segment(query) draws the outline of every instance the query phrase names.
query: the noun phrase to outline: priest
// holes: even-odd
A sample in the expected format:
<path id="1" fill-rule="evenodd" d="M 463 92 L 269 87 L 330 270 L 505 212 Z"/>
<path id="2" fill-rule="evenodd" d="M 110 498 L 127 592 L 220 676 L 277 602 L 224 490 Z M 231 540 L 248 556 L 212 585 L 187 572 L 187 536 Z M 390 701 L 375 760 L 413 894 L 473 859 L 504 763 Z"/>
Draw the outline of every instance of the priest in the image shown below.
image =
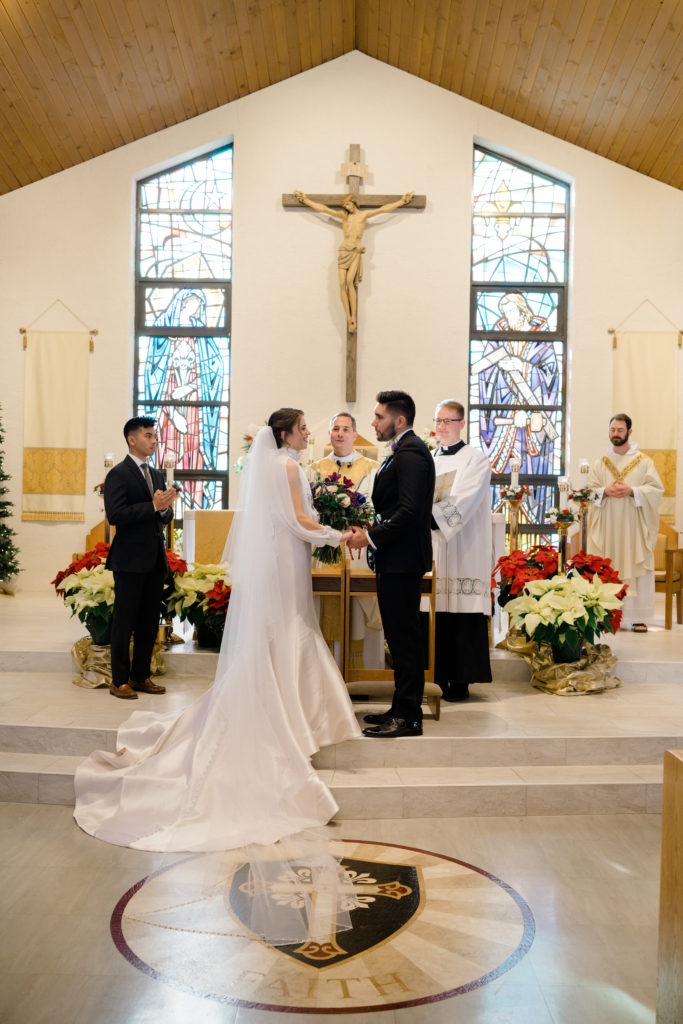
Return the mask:
<path id="1" fill-rule="evenodd" d="M 435 682 L 442 687 L 444 701 L 458 702 L 468 699 L 470 683 L 491 682 L 489 650 L 489 621 L 491 613 L 492 531 L 490 487 L 491 467 L 485 455 L 460 439 L 466 416 L 463 405 L 454 400 L 444 400 L 437 405 L 434 418 L 434 431 L 440 442 L 434 453 L 436 476 L 435 499 L 433 506 L 432 537 L 437 583 L 436 603 Z"/>
<path id="2" fill-rule="evenodd" d="M 638 445 L 631 440 L 632 420 L 626 413 L 613 415 L 609 425 L 609 445 L 605 455 L 593 462 L 587 485 L 597 492 L 597 497 L 589 511 L 587 544 L 589 552 L 610 558 L 612 564 L 629 588 L 623 606 L 622 629 L 637 625 L 644 631 L 647 623 L 654 615 L 654 554 L 659 528 L 659 507 L 664 488 L 652 460 L 639 450 Z"/>
<path id="3" fill-rule="evenodd" d="M 327 456 L 310 465 L 311 476 L 318 472 L 325 478 L 335 473 L 352 481 L 354 490 L 359 490 L 369 498 L 371 494 L 378 462 L 365 456 L 354 447 L 358 436 L 355 417 L 348 412 L 339 412 L 330 419 L 328 431 L 332 452 Z M 371 667 L 364 664 L 363 653 L 366 637 L 372 634 L 377 642 L 371 644 L 373 651 L 366 651 L 366 660 L 378 663 L 373 667 L 384 668 L 383 637 L 377 600 L 373 597 L 353 599 L 351 608 L 350 659 L 352 668 Z M 340 638 L 338 634 L 338 620 L 334 611 L 335 600 L 322 598 L 320 623 L 323 634 L 332 651 Z M 367 558 L 364 549 L 355 563 L 356 567 L 367 568 Z"/>

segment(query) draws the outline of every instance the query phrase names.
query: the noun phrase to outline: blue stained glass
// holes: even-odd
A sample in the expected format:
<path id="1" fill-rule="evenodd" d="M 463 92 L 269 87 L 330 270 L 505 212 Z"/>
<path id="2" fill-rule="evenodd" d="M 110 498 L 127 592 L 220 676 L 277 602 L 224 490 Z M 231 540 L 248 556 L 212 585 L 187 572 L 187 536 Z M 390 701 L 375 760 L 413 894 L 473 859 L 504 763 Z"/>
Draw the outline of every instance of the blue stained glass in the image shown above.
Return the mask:
<path id="1" fill-rule="evenodd" d="M 139 190 L 139 204 L 142 209 L 186 209 L 209 211 L 232 210 L 232 147 L 222 150 L 172 169 L 141 183 Z"/>
<path id="2" fill-rule="evenodd" d="M 477 292 L 477 303 L 475 329 L 483 331 L 517 331 L 521 332 L 552 331 L 557 330 L 557 314 L 558 292 L 525 292 L 485 291 Z"/>
<path id="3" fill-rule="evenodd" d="M 519 526 L 536 526 L 540 530 L 548 529 L 548 516 L 550 508 L 557 507 L 557 503 L 554 486 L 548 483 L 538 483 L 530 487 L 530 493 L 523 496 L 519 511 Z M 505 512 L 505 503 L 501 496 L 502 484 L 493 484 L 491 490 L 493 512 Z"/>
<path id="4" fill-rule="evenodd" d="M 568 206 L 568 187 L 528 168 L 521 167 L 496 155 L 475 149 L 473 183 L 473 212 L 496 217 L 513 216 L 519 212 L 536 213 L 557 213 L 566 214 Z"/>
<path id="5" fill-rule="evenodd" d="M 231 274 L 231 250 L 232 218 L 230 213 L 216 214 L 212 212 L 207 214 L 185 213 L 141 213 L 140 218 L 139 243 L 139 275 L 144 278 L 198 278 L 203 280 L 216 279 L 230 280 Z"/>
<path id="6" fill-rule="evenodd" d="M 562 218 L 521 218 L 509 225 L 507 233 L 501 238 L 496 231 L 497 223 L 476 216 L 473 221 L 472 256 L 472 276 L 474 281 L 497 281 L 540 283 L 564 282 L 566 275 L 565 239 L 566 221 Z"/>

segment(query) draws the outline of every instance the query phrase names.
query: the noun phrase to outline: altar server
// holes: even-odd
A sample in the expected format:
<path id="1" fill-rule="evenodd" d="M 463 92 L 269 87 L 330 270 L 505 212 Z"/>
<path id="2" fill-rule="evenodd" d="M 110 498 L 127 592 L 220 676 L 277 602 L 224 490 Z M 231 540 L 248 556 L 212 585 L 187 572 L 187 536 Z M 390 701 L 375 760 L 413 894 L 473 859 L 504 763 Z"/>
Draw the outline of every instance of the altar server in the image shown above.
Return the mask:
<path id="1" fill-rule="evenodd" d="M 436 619 L 435 681 L 442 687 L 444 700 L 456 702 L 468 699 L 470 683 L 491 682 L 488 624 L 491 613 L 492 531 L 490 488 L 491 467 L 483 453 L 465 443 L 460 437 L 465 421 L 465 412 L 461 403 L 445 399 L 435 408 L 434 429 L 440 443 L 433 453 L 436 473 L 436 490 L 433 508 L 432 539 L 437 578 Z"/>

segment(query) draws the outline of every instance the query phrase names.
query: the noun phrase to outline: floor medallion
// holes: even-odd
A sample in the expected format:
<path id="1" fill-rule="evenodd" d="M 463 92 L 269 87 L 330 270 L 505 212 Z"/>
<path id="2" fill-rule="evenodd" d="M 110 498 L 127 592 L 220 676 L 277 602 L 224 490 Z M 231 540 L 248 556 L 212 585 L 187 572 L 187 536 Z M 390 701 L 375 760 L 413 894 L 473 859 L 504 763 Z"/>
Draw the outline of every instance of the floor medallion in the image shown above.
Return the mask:
<path id="1" fill-rule="evenodd" d="M 160 872 L 158 892 L 140 882 L 121 897 L 111 918 L 112 935 L 119 951 L 137 968 L 162 982 L 209 999 L 280 1012 L 367 1012 L 403 1008 L 453 997 L 487 984 L 516 965 L 534 940 L 534 917 L 524 899 L 504 881 L 471 864 L 416 848 L 357 840 L 340 840 L 341 864 L 349 884 L 344 899 L 351 928 L 337 932 L 333 926 L 314 937 L 288 944 L 270 945 L 249 932 L 254 885 L 249 868 L 236 853 L 221 854 L 221 882 L 197 897 L 196 877 L 201 859 L 181 855 Z M 306 899 L 315 899 L 315 873 L 308 864 L 296 864 L 293 879 L 260 883 L 260 891 L 276 915 Z M 333 909 L 323 906 L 317 912 L 333 917 Z"/>

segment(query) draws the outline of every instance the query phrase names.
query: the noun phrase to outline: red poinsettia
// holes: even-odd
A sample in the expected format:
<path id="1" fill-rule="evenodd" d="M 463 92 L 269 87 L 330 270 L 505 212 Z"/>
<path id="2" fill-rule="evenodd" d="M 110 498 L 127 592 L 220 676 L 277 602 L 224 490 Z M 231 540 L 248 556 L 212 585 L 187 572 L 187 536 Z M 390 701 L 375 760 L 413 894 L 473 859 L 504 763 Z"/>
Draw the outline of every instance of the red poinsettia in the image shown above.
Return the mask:
<path id="1" fill-rule="evenodd" d="M 174 551 L 167 551 L 167 559 L 170 573 L 174 575 L 185 575 L 189 569 L 186 561 L 178 556 Z"/>
<path id="2" fill-rule="evenodd" d="M 111 545 L 102 542 L 98 542 L 93 549 L 87 552 L 79 559 L 72 561 L 66 569 L 59 572 L 55 578 L 50 584 L 56 587 L 64 578 L 85 568 L 91 569 L 97 565 L 105 562 Z"/>
<path id="3" fill-rule="evenodd" d="M 216 631 L 221 631 L 224 625 L 231 594 L 231 585 L 226 583 L 222 580 L 218 580 L 210 590 L 206 593 L 205 618 L 208 626 Z"/>
<path id="4" fill-rule="evenodd" d="M 558 572 L 558 550 L 548 545 L 535 545 L 527 551 L 518 550 L 498 559 L 492 577 L 492 589 L 496 586 L 498 575 L 500 579 L 499 605 L 504 606 L 513 598 L 521 593 L 526 583 L 531 580 L 552 578 Z M 581 551 L 567 562 L 567 573 L 570 576 L 575 573 L 591 580 L 596 573 L 602 582 L 616 583 L 621 582 L 619 575 L 612 565 L 609 559 Z M 607 619 L 609 631 L 614 632 L 618 629 L 621 621 L 622 613 L 621 609 L 610 612 Z M 625 583 L 617 596 L 622 600 L 628 588 Z"/>

